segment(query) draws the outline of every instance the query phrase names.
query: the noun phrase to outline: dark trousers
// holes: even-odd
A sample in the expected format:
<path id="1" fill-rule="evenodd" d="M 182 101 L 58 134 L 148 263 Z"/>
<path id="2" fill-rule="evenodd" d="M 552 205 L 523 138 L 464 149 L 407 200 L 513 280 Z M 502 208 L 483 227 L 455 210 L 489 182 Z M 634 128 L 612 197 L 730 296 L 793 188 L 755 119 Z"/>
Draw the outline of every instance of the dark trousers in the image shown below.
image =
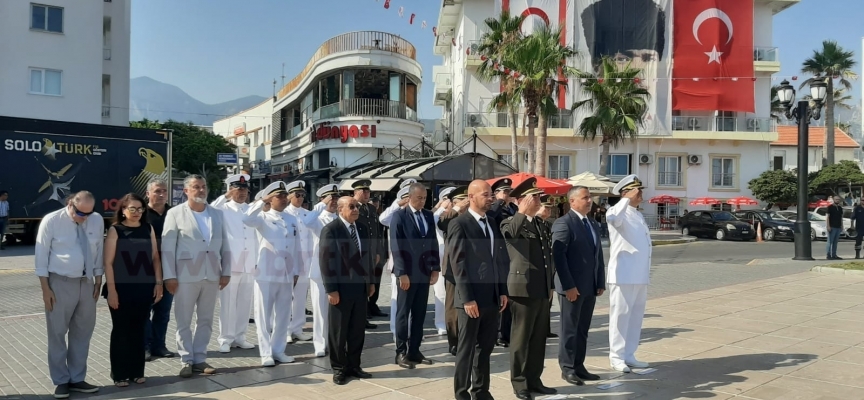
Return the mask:
<path id="1" fill-rule="evenodd" d="M 135 296 L 144 298 L 132 299 L 126 299 L 121 296 L 118 300 L 119 304 L 118 309 L 110 309 L 112 324 L 112 329 L 110 337 L 110 358 L 111 376 L 114 381 L 128 380 L 144 377 L 145 363 L 145 350 L 142 344 L 144 340 L 146 323 L 149 318 L 149 313 L 153 299 L 145 296 Z"/>
<path id="2" fill-rule="evenodd" d="M 861 250 L 862 245 L 862 241 L 864 241 L 864 231 L 861 232 L 856 235 L 855 244 L 854 248 L 856 252 Z M 864 229 L 864 225 L 863 227 L 857 229 Z"/>
<path id="3" fill-rule="evenodd" d="M 162 353 L 167 352 L 166 343 L 166 335 L 170 318 L 173 300 L 173 296 L 167 289 L 163 288 L 163 296 L 162 300 L 155 304 L 149 309 L 152 311 L 152 321 L 149 314 L 144 327 L 144 345 L 146 350 L 157 353 Z"/>
<path id="4" fill-rule="evenodd" d="M 447 338 L 449 347 L 457 346 L 458 342 L 458 310 L 454 307 L 455 285 L 449 281 L 445 281 L 445 321 L 447 333 Z"/>
<path id="5" fill-rule="evenodd" d="M 549 321 L 549 298 L 541 298 L 511 297 L 509 304 L 512 314 L 512 330 L 510 348 L 511 383 L 515 391 L 541 387 L 542 383 L 540 377 L 544 368 L 546 337 L 548 330 L 547 322 Z"/>
<path id="6" fill-rule="evenodd" d="M 5 235 L 6 227 L 8 224 L 8 217 L 0 217 L 0 248 L 6 247 L 3 241 Z"/>
<path id="7" fill-rule="evenodd" d="M 469 317 L 463 308 L 458 308 L 458 341 L 455 365 L 454 381 L 455 399 L 464 400 L 491 398 L 489 391 L 490 383 L 490 356 L 494 348 L 499 314 L 497 307 L 488 307 L 479 309 L 480 316 L 476 318 Z"/>
<path id="8" fill-rule="evenodd" d="M 570 303 L 564 295 L 559 295 L 559 303 L 561 307 L 559 351 L 558 357 L 559 365 L 564 374 L 573 374 L 577 371 L 586 371 L 584 365 L 587 349 L 587 338 L 596 301 L 595 295 L 580 295 L 576 301 Z"/>
<path id="9" fill-rule="evenodd" d="M 380 289 L 380 285 L 384 268 L 383 267 L 386 260 L 382 259 L 381 263 L 376 266 L 374 270 L 374 275 L 372 278 L 372 282 L 374 286 L 375 290 L 372 296 L 368 297 L 367 308 L 367 313 L 371 315 L 372 313 L 376 313 L 380 312 L 380 308 L 378 307 L 377 302 L 379 298 Z"/>
<path id="10" fill-rule="evenodd" d="M 511 339 L 512 321 L 512 314 L 509 305 L 504 311 L 499 314 L 499 333 L 498 338 L 504 341 L 509 343 Z"/>
<path id="11" fill-rule="evenodd" d="M 334 373 L 341 372 L 346 373 L 360 368 L 361 354 L 365 340 L 366 304 L 362 299 L 347 299 L 342 295 L 340 301 L 337 305 L 328 304 L 328 317 L 328 349 L 331 366 Z"/>
<path id="12" fill-rule="evenodd" d="M 422 341 L 424 324 L 427 310 L 427 306 L 430 286 L 428 280 L 424 283 L 411 282 L 409 289 L 406 291 L 399 288 L 397 294 L 396 335 L 396 354 L 405 354 L 410 358 L 414 359 L 420 355 L 419 347 Z M 410 334 L 409 331 L 409 317 L 410 319 Z"/>
<path id="13" fill-rule="evenodd" d="M 546 323 L 547 329 L 547 333 L 552 332 L 551 327 L 551 308 L 553 304 L 553 302 L 551 298 L 550 297 L 548 306 L 549 312 L 548 317 Z"/>

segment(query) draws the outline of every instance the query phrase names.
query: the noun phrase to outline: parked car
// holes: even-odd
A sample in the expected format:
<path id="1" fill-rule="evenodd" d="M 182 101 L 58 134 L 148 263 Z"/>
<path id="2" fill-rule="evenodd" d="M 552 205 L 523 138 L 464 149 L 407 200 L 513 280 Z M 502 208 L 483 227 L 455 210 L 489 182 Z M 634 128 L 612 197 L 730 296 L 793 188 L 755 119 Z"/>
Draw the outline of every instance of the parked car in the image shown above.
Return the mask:
<path id="1" fill-rule="evenodd" d="M 704 236 L 710 236 L 720 240 L 732 239 L 751 240 L 755 239 L 755 231 L 750 223 L 738 219 L 731 212 L 725 211 L 691 211 L 684 216 L 681 223 L 683 235 Z"/>
<path id="2" fill-rule="evenodd" d="M 736 212 L 733 214 L 739 219 L 748 222 L 755 227 L 757 223 L 761 223 L 762 238 L 767 241 L 771 241 L 777 239 L 783 239 L 794 240 L 794 233 L 793 228 L 794 224 L 789 222 L 774 211 L 749 210 Z"/>
<path id="3" fill-rule="evenodd" d="M 827 239 L 827 233 L 826 224 L 827 218 L 810 211 L 808 214 L 808 218 L 810 222 L 811 231 L 810 235 L 812 240 L 820 239 L 825 240 Z M 797 218 L 797 212 L 793 211 L 778 211 L 777 214 L 782 217 L 787 219 L 789 222 L 794 224 Z M 846 238 L 850 237 L 845 229 L 841 234 L 841 238 Z"/>
<path id="4" fill-rule="evenodd" d="M 853 213 L 853 207 L 843 207 L 843 232 L 841 233 L 841 237 L 855 237 L 856 233 L 851 229 L 852 222 L 851 220 Z M 827 207 L 819 207 L 815 209 L 814 208 L 813 212 L 827 219 Z"/>

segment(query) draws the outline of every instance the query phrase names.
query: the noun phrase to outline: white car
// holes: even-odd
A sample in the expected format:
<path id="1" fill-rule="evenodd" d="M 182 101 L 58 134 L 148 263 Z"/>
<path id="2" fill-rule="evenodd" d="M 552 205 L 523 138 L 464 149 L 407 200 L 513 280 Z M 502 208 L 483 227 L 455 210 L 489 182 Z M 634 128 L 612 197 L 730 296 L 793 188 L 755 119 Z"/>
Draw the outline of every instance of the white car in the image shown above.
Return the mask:
<path id="1" fill-rule="evenodd" d="M 843 232 L 841 233 L 841 237 L 854 237 L 856 233 L 851 232 L 851 228 L 852 224 L 851 218 L 853 214 L 853 207 L 843 206 Z M 812 211 L 822 217 L 827 218 L 827 207 L 818 207 Z"/>
<path id="2" fill-rule="evenodd" d="M 811 223 L 811 240 L 821 239 L 826 240 L 827 239 L 826 218 L 811 211 L 812 212 L 808 212 L 808 218 Z M 793 223 L 797 220 L 797 212 L 793 211 L 778 211 L 777 214 Z M 847 231 L 841 232 L 841 237 L 847 237 Z"/>

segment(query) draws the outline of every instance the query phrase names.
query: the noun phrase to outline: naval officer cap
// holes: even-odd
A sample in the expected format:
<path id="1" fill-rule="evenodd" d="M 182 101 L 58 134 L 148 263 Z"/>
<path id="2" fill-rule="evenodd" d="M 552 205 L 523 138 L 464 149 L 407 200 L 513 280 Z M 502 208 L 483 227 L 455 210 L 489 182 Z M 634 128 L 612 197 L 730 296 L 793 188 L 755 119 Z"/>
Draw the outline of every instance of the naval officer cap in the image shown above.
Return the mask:
<path id="1" fill-rule="evenodd" d="M 397 194 L 397 198 L 401 200 L 406 198 L 409 197 L 410 190 L 410 186 L 407 186 L 400 189 Z"/>
<path id="2" fill-rule="evenodd" d="M 492 191 L 495 192 L 505 190 L 512 190 L 512 180 L 509 178 L 502 178 L 498 180 L 491 186 Z"/>
<path id="3" fill-rule="evenodd" d="M 362 179 L 352 183 L 351 187 L 355 190 L 370 190 L 372 182 L 368 179 Z"/>
<path id="4" fill-rule="evenodd" d="M 634 174 L 632 174 L 627 176 L 620 181 L 615 186 L 612 191 L 612 195 L 620 196 L 623 191 L 635 189 L 643 189 L 642 181 Z"/>
<path id="5" fill-rule="evenodd" d="M 288 193 L 305 192 L 305 182 L 301 180 L 297 180 L 299 181 L 293 181 L 289 183 L 286 185 L 286 189 Z"/>
<path id="6" fill-rule="evenodd" d="M 417 182 L 416 179 L 410 178 L 406 179 L 400 183 L 400 189 L 403 188 L 410 186 L 412 184 Z"/>
<path id="7" fill-rule="evenodd" d="M 457 188 L 455 187 L 446 187 L 439 192 L 439 199 L 449 198 L 448 195 L 449 194 Z"/>
<path id="8" fill-rule="evenodd" d="M 323 198 L 330 195 L 337 195 L 339 192 L 337 184 L 327 184 L 318 189 L 316 194 L 319 198 Z"/>
<path id="9" fill-rule="evenodd" d="M 463 200 L 467 198 L 467 192 L 468 186 L 458 186 L 446 196 L 452 201 L 459 201 Z"/>
<path id="10" fill-rule="evenodd" d="M 551 200 L 553 198 L 549 195 L 543 195 L 540 197 L 540 201 L 543 206 L 548 207 L 553 207 L 553 204 Z"/>
<path id="11" fill-rule="evenodd" d="M 247 188 L 249 187 L 248 183 L 250 176 L 246 174 L 232 174 L 234 175 L 229 175 L 225 181 L 228 186 L 232 188 Z"/>
<path id="12" fill-rule="evenodd" d="M 274 193 L 279 194 L 286 194 L 288 193 L 286 185 L 283 181 L 277 181 L 272 183 L 259 193 L 262 198 Z"/>
<path id="13" fill-rule="evenodd" d="M 533 195 L 543 193 L 542 190 L 537 187 L 537 179 L 534 177 L 530 177 L 522 182 L 513 189 L 510 195 L 512 197 L 519 198 Z"/>

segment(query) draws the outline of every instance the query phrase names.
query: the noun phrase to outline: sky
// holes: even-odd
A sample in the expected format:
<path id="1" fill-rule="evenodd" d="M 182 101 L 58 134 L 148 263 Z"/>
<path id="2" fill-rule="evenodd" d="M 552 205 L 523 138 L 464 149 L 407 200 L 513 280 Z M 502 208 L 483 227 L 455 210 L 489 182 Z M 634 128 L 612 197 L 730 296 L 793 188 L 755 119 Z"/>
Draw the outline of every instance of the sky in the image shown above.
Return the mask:
<path id="1" fill-rule="evenodd" d="M 378 30 L 400 35 L 416 47 L 418 60 L 424 71 L 419 103 L 419 118 L 439 118 L 442 110 L 432 104 L 432 66 L 441 64 L 441 57 L 433 54 L 432 26 L 436 26 L 441 0 L 391 0 L 389 11 L 383 8 L 383 0 L 134 0 L 132 4 L 131 77 L 147 76 L 179 87 L 198 100 L 212 104 L 252 95 L 269 96 L 273 94 L 273 79 L 281 88 L 283 66 L 286 83 L 298 74 L 321 44 L 330 38 L 349 31 Z M 864 12 L 864 0 L 802 0 L 800 3 L 776 15 L 773 22 L 774 44 L 779 49 L 782 71 L 776 75 L 776 83 L 797 74 L 802 82 L 801 63 L 827 39 L 836 40 L 844 48 L 854 51 L 858 62 L 856 69 L 860 75 Z M 861 83 L 859 78 L 852 93 L 856 102 L 861 102 Z M 401 5 L 405 7 L 405 16 L 400 18 L 397 11 Z M 414 26 L 407 22 L 411 13 L 416 13 Z M 426 30 L 419 27 L 422 20 L 428 21 Z"/>

